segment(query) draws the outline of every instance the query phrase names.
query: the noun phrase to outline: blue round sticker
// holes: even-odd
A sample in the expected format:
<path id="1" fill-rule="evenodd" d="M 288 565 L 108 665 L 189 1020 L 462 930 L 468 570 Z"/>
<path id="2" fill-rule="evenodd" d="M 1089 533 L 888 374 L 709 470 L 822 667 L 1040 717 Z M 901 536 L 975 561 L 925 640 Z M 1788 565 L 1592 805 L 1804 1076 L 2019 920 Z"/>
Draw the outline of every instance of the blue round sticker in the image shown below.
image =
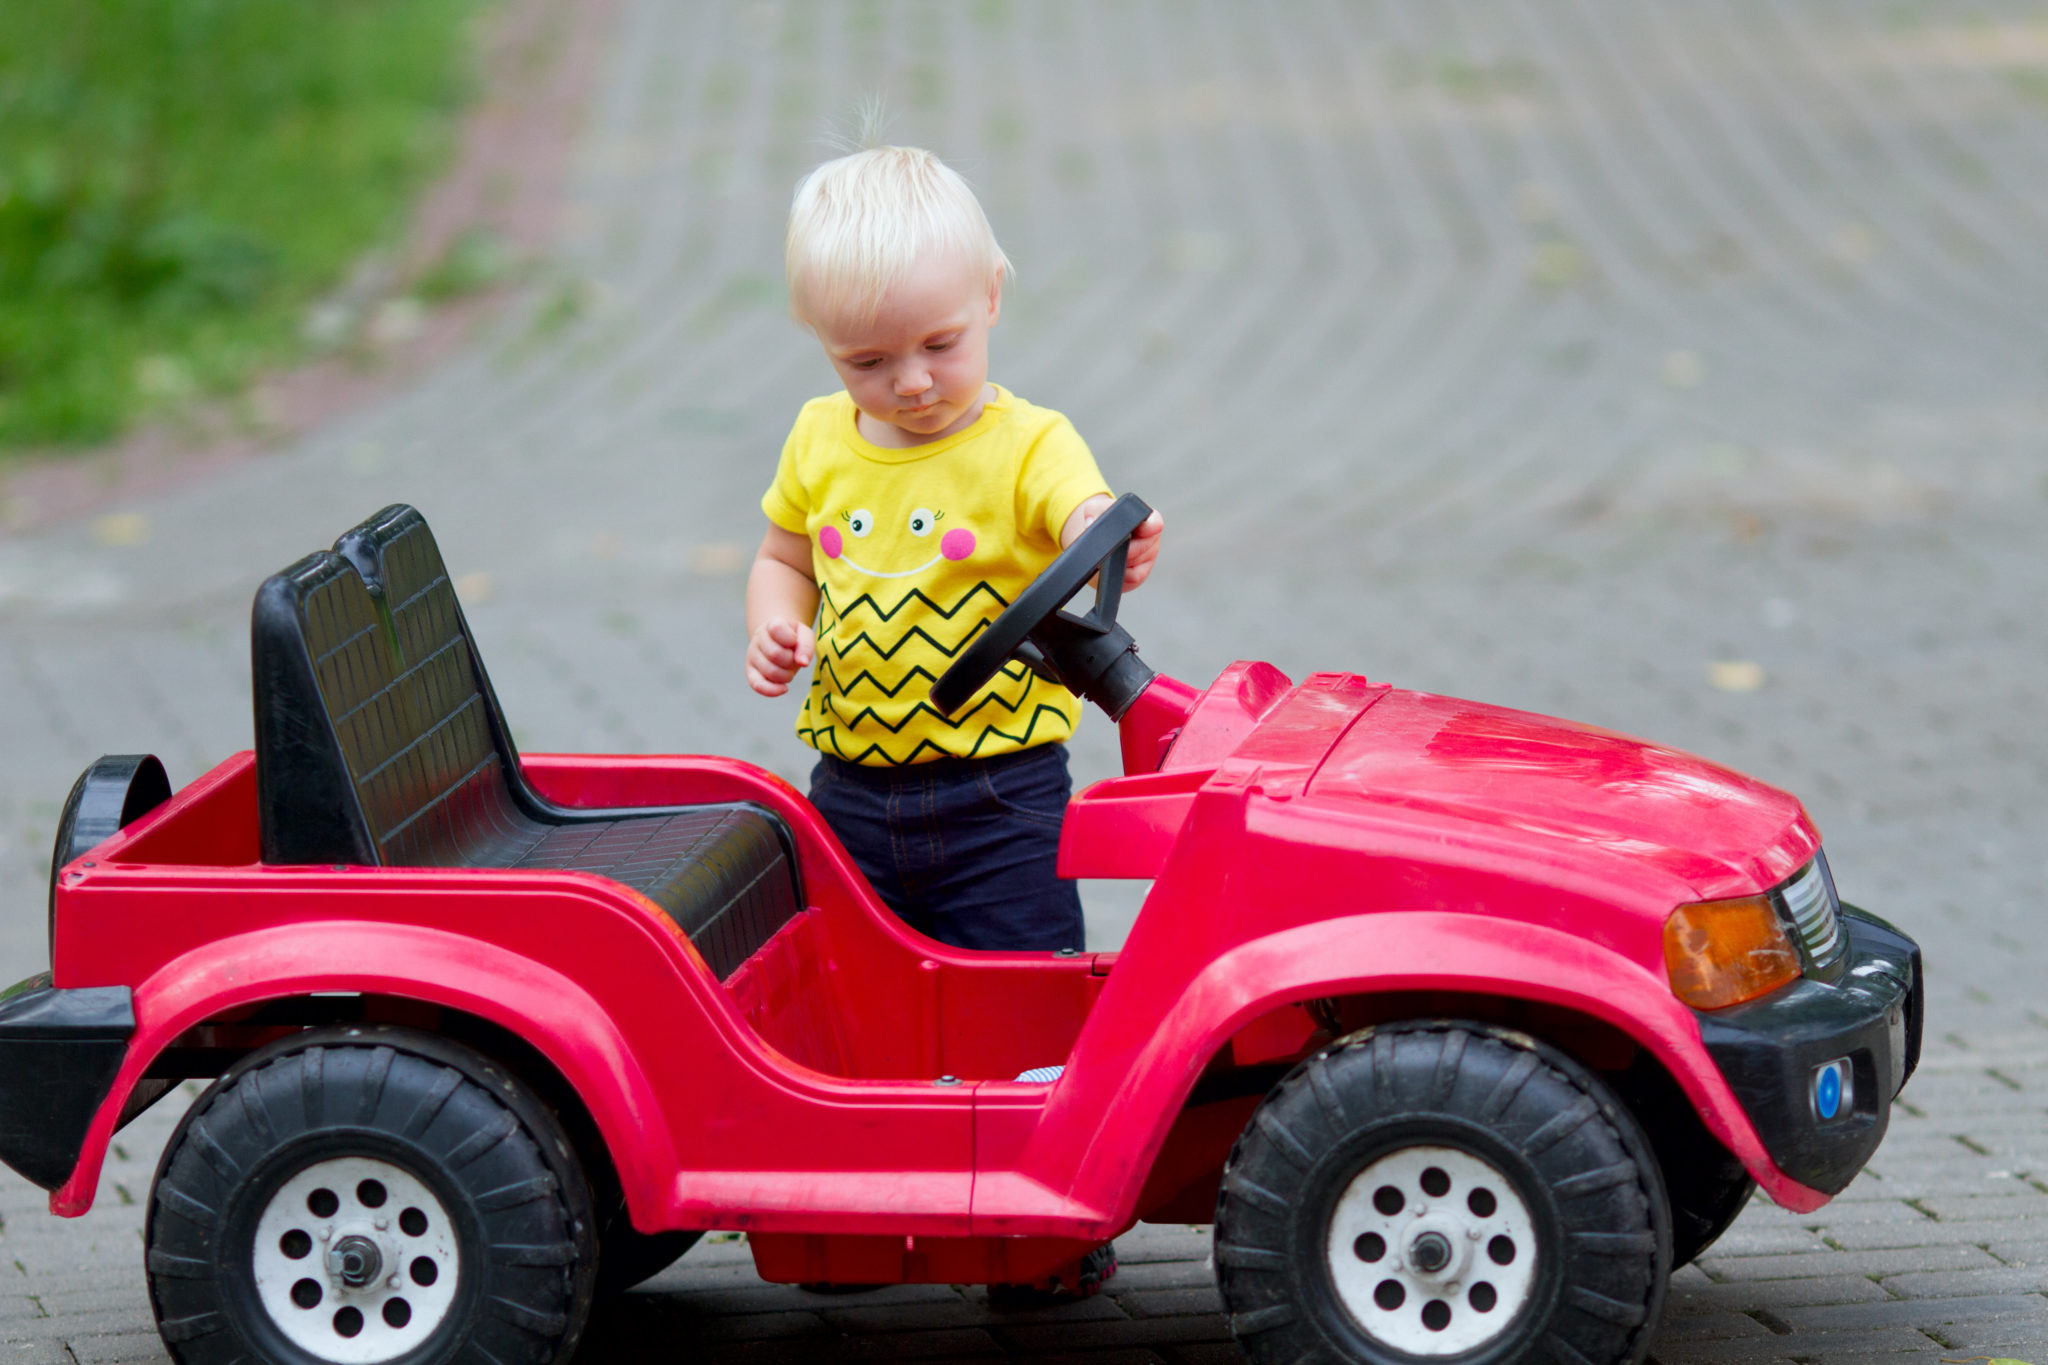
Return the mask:
<path id="1" fill-rule="evenodd" d="M 1835 1117 L 1840 1107 L 1842 1087 L 1841 1077 L 1838 1066 L 1829 1065 L 1819 1076 L 1816 1086 L 1816 1107 L 1821 1118 L 1830 1119 Z"/>

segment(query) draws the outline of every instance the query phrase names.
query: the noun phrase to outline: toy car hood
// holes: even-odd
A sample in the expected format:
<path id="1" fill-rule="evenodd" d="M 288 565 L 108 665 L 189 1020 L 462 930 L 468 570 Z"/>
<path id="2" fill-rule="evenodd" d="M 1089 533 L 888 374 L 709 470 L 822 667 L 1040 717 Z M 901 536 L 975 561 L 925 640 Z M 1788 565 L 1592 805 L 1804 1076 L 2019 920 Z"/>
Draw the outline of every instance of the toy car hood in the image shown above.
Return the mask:
<path id="1" fill-rule="evenodd" d="M 1419 822 L 1482 826 L 1592 853 L 1618 854 L 1681 880 L 1700 898 L 1747 894 L 1781 882 L 1812 856 L 1819 840 L 1795 797 L 1692 754 L 1583 724 L 1428 693 L 1390 689 L 1362 712 L 1333 745 L 1308 786 L 1308 796 L 1411 814 Z"/>

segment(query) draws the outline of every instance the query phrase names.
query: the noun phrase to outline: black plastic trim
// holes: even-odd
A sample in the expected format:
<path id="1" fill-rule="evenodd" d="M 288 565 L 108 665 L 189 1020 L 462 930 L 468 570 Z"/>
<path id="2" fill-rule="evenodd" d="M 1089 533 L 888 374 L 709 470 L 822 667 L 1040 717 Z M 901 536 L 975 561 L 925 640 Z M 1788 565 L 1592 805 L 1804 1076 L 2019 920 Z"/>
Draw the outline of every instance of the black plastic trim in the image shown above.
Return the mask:
<path id="1" fill-rule="evenodd" d="M 1833 983 L 1803 979 L 1755 1001 L 1713 1012 L 1697 1012 L 1703 1041 L 1747 1113 L 1775 1164 L 1790 1177 L 1829 1196 L 1841 1192 L 1862 1168 L 1887 1132 L 1891 1099 L 1917 1064 L 1924 1008 L 1924 979 L 1919 948 L 1911 939 L 1880 919 L 1844 904 L 1841 925 L 1848 940 L 1841 976 Z M 1810 1091 L 1815 1068 L 1842 1056 L 1851 1059 L 1854 1092 L 1851 1111 L 1833 1120 L 1822 1121 L 1811 1108 Z"/>
<path id="2" fill-rule="evenodd" d="M 72 1174 L 92 1122 L 117 1076 L 136 1026 L 129 987 L 55 988 L 46 972 L 0 992 L 0 1160 L 44 1189 L 56 1190 Z"/>
<path id="3" fill-rule="evenodd" d="M 153 754 L 104 755 L 81 774 L 68 794 L 59 818 L 51 862 L 47 908 L 49 945 L 54 954 L 57 883 L 62 868 L 171 798 L 171 787 L 163 765 Z"/>

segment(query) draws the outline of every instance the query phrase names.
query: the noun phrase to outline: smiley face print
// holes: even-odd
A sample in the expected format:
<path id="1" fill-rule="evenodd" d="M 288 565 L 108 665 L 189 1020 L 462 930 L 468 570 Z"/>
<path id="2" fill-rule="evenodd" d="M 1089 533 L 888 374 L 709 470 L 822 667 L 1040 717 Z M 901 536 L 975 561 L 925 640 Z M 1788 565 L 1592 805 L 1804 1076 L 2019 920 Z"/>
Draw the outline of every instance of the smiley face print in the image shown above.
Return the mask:
<path id="1" fill-rule="evenodd" d="M 970 558 L 978 543 L 972 530 L 958 525 L 941 530 L 947 514 L 941 509 L 919 506 L 884 520 L 865 506 L 843 511 L 816 532 L 819 548 L 828 561 L 843 564 L 864 575 L 881 580 L 914 577 L 945 561 L 959 562 Z"/>

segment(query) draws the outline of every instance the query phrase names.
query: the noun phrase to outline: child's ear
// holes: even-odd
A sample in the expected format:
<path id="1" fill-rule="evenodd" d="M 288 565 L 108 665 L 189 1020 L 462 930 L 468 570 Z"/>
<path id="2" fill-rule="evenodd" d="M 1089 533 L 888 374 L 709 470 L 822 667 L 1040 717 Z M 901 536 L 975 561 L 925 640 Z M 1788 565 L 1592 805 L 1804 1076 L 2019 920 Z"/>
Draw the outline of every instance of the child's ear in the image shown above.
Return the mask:
<path id="1" fill-rule="evenodd" d="M 998 266 L 990 283 L 988 304 L 989 308 L 988 322 L 992 327 L 997 321 L 999 316 L 1004 275 L 1002 267 Z"/>

